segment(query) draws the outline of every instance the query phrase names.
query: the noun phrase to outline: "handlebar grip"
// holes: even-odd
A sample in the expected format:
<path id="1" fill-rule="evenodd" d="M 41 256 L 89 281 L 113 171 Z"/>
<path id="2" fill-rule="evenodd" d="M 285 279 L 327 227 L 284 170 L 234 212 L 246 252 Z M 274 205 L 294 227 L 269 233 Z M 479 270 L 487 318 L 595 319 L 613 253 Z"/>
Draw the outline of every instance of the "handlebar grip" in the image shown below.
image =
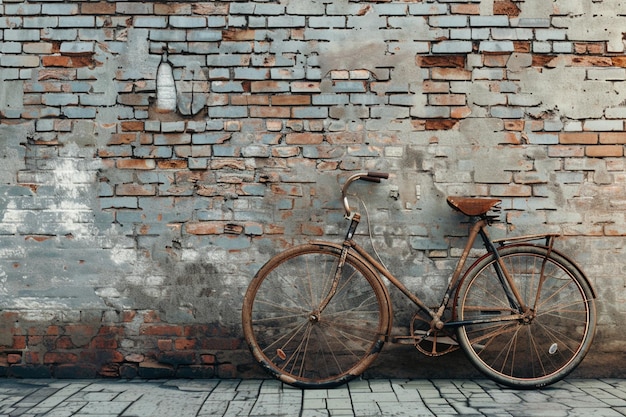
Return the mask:
<path id="1" fill-rule="evenodd" d="M 384 179 L 388 179 L 389 177 L 389 173 L 381 172 L 368 172 L 367 175 L 369 177 Z"/>
<path id="2" fill-rule="evenodd" d="M 382 179 L 386 179 L 390 178 L 388 173 L 378 172 L 368 172 L 367 174 L 360 177 L 359 179 L 364 181 L 380 183 Z"/>
<path id="3" fill-rule="evenodd" d="M 381 182 L 381 178 L 377 177 L 373 177 L 368 175 L 367 176 L 363 176 L 359 178 L 359 179 L 364 181 L 380 183 Z"/>

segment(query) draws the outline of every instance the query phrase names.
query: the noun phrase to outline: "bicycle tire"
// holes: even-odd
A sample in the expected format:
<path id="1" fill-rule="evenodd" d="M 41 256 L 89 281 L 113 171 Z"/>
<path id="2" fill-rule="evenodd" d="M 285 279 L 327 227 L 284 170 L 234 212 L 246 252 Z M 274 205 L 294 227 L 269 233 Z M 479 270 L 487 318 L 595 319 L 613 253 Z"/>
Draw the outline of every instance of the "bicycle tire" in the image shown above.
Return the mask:
<path id="1" fill-rule="evenodd" d="M 595 333 L 596 319 L 596 310 L 593 290 L 579 268 L 555 251 L 548 251 L 546 247 L 531 245 L 512 245 L 499 249 L 499 254 L 526 304 L 534 310 L 535 317 L 531 320 L 497 321 L 490 323 L 464 325 L 457 329 L 459 343 L 474 366 L 484 374 L 497 382 L 514 388 L 529 389 L 544 387 L 562 379 L 578 366 L 590 348 Z M 494 268 L 495 255 L 487 255 L 475 263 L 466 274 L 459 288 L 455 309 L 458 320 L 495 319 L 515 313 L 512 309 Z M 543 262 L 546 258 L 543 281 L 540 292 L 538 289 Z"/>
<path id="2" fill-rule="evenodd" d="M 310 244 L 295 247 L 279 254 L 268 261 L 253 278 L 245 294 L 242 312 L 243 333 L 254 357 L 272 376 L 290 385 L 302 388 L 320 388 L 333 387 L 344 383 L 359 375 L 374 361 L 383 345 L 390 325 L 388 295 L 378 277 L 356 256 L 348 253 L 336 293 L 321 314 L 317 309 L 328 293 L 341 255 L 340 249 L 335 246 L 320 244 Z"/>

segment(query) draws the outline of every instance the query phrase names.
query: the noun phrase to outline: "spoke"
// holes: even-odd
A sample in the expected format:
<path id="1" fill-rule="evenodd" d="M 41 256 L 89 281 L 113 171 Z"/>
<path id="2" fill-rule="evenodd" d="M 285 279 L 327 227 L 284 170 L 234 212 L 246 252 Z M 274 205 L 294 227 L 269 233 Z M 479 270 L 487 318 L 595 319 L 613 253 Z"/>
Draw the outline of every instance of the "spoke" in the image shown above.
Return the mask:
<path id="1" fill-rule="evenodd" d="M 472 344 L 477 344 L 486 340 L 489 339 L 492 341 L 499 336 L 517 331 L 518 324 L 511 325 L 511 322 L 501 324 L 497 323 L 488 327 L 482 327 L 478 329 L 468 329 L 468 337 L 470 333 L 471 334 L 482 333 L 491 328 L 495 328 L 488 333 L 483 334 L 476 338 L 471 337 L 469 338 Z"/>
<path id="2" fill-rule="evenodd" d="M 308 324 L 308 322 L 304 322 L 301 324 L 296 324 L 293 330 L 287 332 L 281 336 L 275 341 L 264 348 L 262 348 L 265 353 L 269 354 L 272 350 L 285 349 L 300 331 L 305 328 Z M 269 356 L 273 362 L 275 362 L 276 354 Z"/>

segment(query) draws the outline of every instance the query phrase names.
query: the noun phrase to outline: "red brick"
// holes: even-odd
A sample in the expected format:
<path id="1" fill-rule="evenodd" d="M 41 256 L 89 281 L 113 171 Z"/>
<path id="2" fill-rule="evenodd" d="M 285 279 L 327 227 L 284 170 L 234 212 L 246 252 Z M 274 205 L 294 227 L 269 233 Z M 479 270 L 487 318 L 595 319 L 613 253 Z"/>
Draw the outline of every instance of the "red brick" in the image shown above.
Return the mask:
<path id="1" fill-rule="evenodd" d="M 522 143 L 521 137 L 520 133 L 514 132 L 504 132 L 504 139 L 502 143 L 510 144 L 514 145 L 518 145 Z"/>
<path id="2" fill-rule="evenodd" d="M 225 224 L 222 222 L 216 222 L 208 221 L 206 222 L 186 223 L 185 229 L 188 234 L 199 235 L 216 235 L 223 234 L 225 229 Z"/>
<path id="3" fill-rule="evenodd" d="M 270 105 L 270 97 L 267 95 L 262 95 L 258 94 L 256 95 L 237 95 L 230 97 L 230 105 Z"/>
<path id="4" fill-rule="evenodd" d="M 26 340 L 26 336 L 15 335 L 14 337 L 13 335 L 13 344 L 12 348 L 15 349 L 26 349 L 27 345 Z"/>
<path id="5" fill-rule="evenodd" d="M 594 146 L 586 146 L 586 155 L 590 157 L 622 157 L 623 155 L 624 145 L 596 145 Z"/>
<path id="6" fill-rule="evenodd" d="M 509 0 L 496 0 L 493 4 L 493 15 L 506 15 L 510 17 L 517 17 L 521 12 L 518 6 L 513 2 Z"/>
<path id="7" fill-rule="evenodd" d="M 311 96 L 307 95 L 277 95 L 272 97 L 271 101 L 272 105 L 283 106 L 311 105 Z"/>
<path id="8" fill-rule="evenodd" d="M 54 352 L 49 352 L 44 355 L 44 364 L 48 364 L 57 363 L 61 364 L 66 363 L 73 363 L 77 362 L 78 358 L 77 354 L 62 352 L 64 353 Z"/>
<path id="9" fill-rule="evenodd" d="M 303 235 L 316 236 L 321 236 L 324 234 L 324 230 L 323 226 L 318 226 L 311 224 L 302 224 L 302 233 Z"/>
<path id="10" fill-rule="evenodd" d="M 39 364 L 40 362 L 40 356 L 39 352 L 35 352 L 35 351 L 30 350 L 28 351 L 23 352 L 23 360 L 25 364 Z"/>
<path id="11" fill-rule="evenodd" d="M 303 145 L 319 144 L 323 142 L 324 138 L 324 134 L 312 133 L 291 133 L 286 135 L 286 143 L 290 145 L 294 145 L 298 144 Z"/>
<path id="12" fill-rule="evenodd" d="M 228 3 L 215 3 L 209 2 L 207 3 L 193 3 L 191 6 L 194 13 L 197 14 L 206 16 L 211 15 L 224 15 L 228 14 Z"/>
<path id="13" fill-rule="evenodd" d="M 471 108 L 467 107 L 468 106 L 465 106 L 461 107 L 453 107 L 451 110 L 451 118 L 460 119 L 468 117 L 471 113 Z"/>
<path id="14" fill-rule="evenodd" d="M 140 132 L 144 130 L 144 122 L 140 121 L 123 121 L 125 122 L 121 122 L 120 126 L 122 131 L 125 132 Z"/>
<path id="15" fill-rule="evenodd" d="M 599 143 L 604 144 L 626 144 L 626 132 L 604 132 L 599 134 Z"/>
<path id="16" fill-rule="evenodd" d="M 329 133 L 327 136 L 327 142 L 333 145 L 342 144 L 359 144 L 365 142 L 365 138 L 363 132 L 338 132 L 334 133 Z"/>
<path id="17" fill-rule="evenodd" d="M 431 78 L 435 80 L 471 80 L 472 75 L 470 71 L 464 69 L 458 68 L 431 68 Z"/>
<path id="18" fill-rule="evenodd" d="M 293 82 L 291 86 L 291 92 L 310 93 L 320 93 L 320 82 L 315 82 L 307 81 L 305 82 Z"/>
<path id="19" fill-rule="evenodd" d="M 215 355 L 211 354 L 201 354 L 200 357 L 201 363 L 204 364 L 211 365 L 216 363 L 216 360 Z"/>
<path id="20" fill-rule="evenodd" d="M 21 354 L 11 353 L 7 355 L 7 362 L 10 364 L 16 364 L 21 362 L 22 360 L 22 356 Z"/>
<path id="21" fill-rule="evenodd" d="M 502 67 L 506 67 L 508 61 L 510 57 L 510 54 L 505 54 L 491 53 L 489 54 L 485 54 L 483 59 L 485 67 L 497 68 Z"/>
<path id="22" fill-rule="evenodd" d="M 445 55 L 443 56 L 417 56 L 417 62 L 418 66 L 424 68 L 444 68 L 448 67 L 455 68 L 465 68 L 466 62 L 466 55 Z"/>
<path id="23" fill-rule="evenodd" d="M 291 111 L 289 107 L 271 106 L 264 106 L 262 107 L 258 106 L 254 106 L 249 108 L 250 112 L 250 117 L 267 118 L 288 118 Z"/>
<path id="24" fill-rule="evenodd" d="M 46 330 L 46 335 L 59 336 L 62 332 L 59 326 L 53 325 L 52 326 L 48 326 Z"/>
<path id="25" fill-rule="evenodd" d="M 245 40 L 254 41 L 256 37 L 256 31 L 251 29 L 246 29 L 233 28 L 227 29 L 222 31 L 222 39 L 225 41 L 240 41 Z"/>
<path id="26" fill-rule="evenodd" d="M 77 73 L 75 69 L 43 69 L 37 72 L 37 76 L 38 74 L 37 81 L 58 80 L 62 80 L 66 81 L 71 80 L 75 80 L 77 76 Z"/>
<path id="27" fill-rule="evenodd" d="M 133 321 L 137 314 L 137 312 L 133 310 L 126 310 L 122 312 L 121 317 L 122 322 L 127 323 L 129 323 Z"/>
<path id="28" fill-rule="evenodd" d="M 454 119 L 435 119 L 431 120 L 425 120 L 425 130 L 452 130 L 458 126 L 459 121 Z"/>
<path id="29" fill-rule="evenodd" d="M 81 6 L 81 14 L 87 15 L 96 14 L 94 15 L 102 14 L 111 15 L 115 14 L 116 8 L 116 3 L 113 3 L 102 1 L 98 2 L 82 3 Z"/>
<path id="30" fill-rule="evenodd" d="M 156 186 L 148 184 L 143 185 L 137 184 L 120 184 L 115 186 L 115 191 L 116 195 L 121 196 L 151 196 L 156 194 Z"/>
<path id="31" fill-rule="evenodd" d="M 442 82 L 428 81 L 428 80 L 423 82 L 422 88 L 424 93 L 448 93 L 450 90 L 450 84 L 447 82 Z"/>
<path id="32" fill-rule="evenodd" d="M 254 93 L 263 92 L 267 93 L 274 92 L 281 92 L 283 88 L 283 83 L 279 81 L 255 81 L 250 84 L 250 91 Z"/>
<path id="33" fill-rule="evenodd" d="M 115 338 L 108 336 L 96 336 L 91 340 L 90 347 L 97 349 L 116 349 L 118 346 L 117 340 Z"/>
<path id="34" fill-rule="evenodd" d="M 571 132 L 569 133 L 560 133 L 559 138 L 559 142 L 562 144 L 598 144 L 598 134 L 590 132 Z"/>
<path id="35" fill-rule="evenodd" d="M 156 164 L 154 160 L 148 159 L 121 159 L 116 161 L 116 167 L 120 169 L 127 169 L 146 170 L 150 170 L 156 168 Z"/>
<path id="36" fill-rule="evenodd" d="M 616 57 L 612 57 L 612 66 L 617 67 L 626 67 L 626 56 L 614 56 Z"/>
<path id="37" fill-rule="evenodd" d="M 573 56 L 571 59 L 571 66 L 598 67 L 609 67 L 613 65 L 612 58 L 610 57 L 586 56 Z"/>
<path id="38" fill-rule="evenodd" d="M 302 188 L 296 185 L 280 184 L 272 184 L 271 189 L 273 194 L 282 196 L 286 195 L 295 196 L 302 196 Z"/>
<path id="39" fill-rule="evenodd" d="M 196 345 L 196 340 L 194 339 L 188 339 L 182 338 L 180 339 L 176 339 L 174 345 L 175 349 L 178 350 L 185 350 L 194 349 Z"/>
<path id="40" fill-rule="evenodd" d="M 173 348 L 173 340 L 171 339 L 159 339 L 157 342 L 157 347 L 162 351 L 171 351 Z"/>
<path id="41" fill-rule="evenodd" d="M 108 145 L 116 145 L 129 144 L 135 142 L 137 139 L 137 134 L 135 133 L 123 133 L 119 134 L 115 134 L 111 135 L 111 137 L 108 143 Z"/>
<path id="42" fill-rule="evenodd" d="M 90 53 L 90 55 L 66 56 L 46 56 L 42 57 L 42 65 L 45 67 L 57 67 L 72 68 L 91 67 L 95 66 L 95 62 L 93 57 Z"/>
<path id="43" fill-rule="evenodd" d="M 513 41 L 514 48 L 514 52 L 521 53 L 530 53 L 531 51 L 531 42 L 529 41 Z"/>
<path id="44" fill-rule="evenodd" d="M 479 4 L 452 4 L 451 7 L 451 14 L 474 15 L 479 15 L 480 13 L 480 9 Z"/>
<path id="45" fill-rule="evenodd" d="M 103 325 L 98 328 L 97 334 L 103 336 L 124 335 L 125 331 L 125 329 L 121 327 L 113 325 Z"/>
<path id="46" fill-rule="evenodd" d="M 185 169 L 189 166 L 187 160 L 176 160 L 172 159 L 170 160 L 164 160 L 158 161 L 157 166 L 160 169 Z"/>

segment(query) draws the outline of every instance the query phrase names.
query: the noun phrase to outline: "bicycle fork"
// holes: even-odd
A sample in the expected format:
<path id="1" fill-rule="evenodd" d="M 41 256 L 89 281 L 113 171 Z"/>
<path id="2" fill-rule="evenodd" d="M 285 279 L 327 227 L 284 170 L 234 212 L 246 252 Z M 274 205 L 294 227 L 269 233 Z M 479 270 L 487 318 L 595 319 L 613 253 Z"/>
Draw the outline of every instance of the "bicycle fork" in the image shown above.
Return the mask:
<path id="1" fill-rule="evenodd" d="M 341 278 L 343 268 L 349 250 L 351 246 L 350 243 L 356 231 L 356 229 L 360 221 L 360 216 L 358 213 L 354 213 L 351 217 L 351 222 L 346 235 L 336 270 L 328 294 L 320 304 L 317 311 L 312 313 L 309 319 L 311 322 L 315 322 L 319 321 L 320 315 L 335 295 Z"/>

